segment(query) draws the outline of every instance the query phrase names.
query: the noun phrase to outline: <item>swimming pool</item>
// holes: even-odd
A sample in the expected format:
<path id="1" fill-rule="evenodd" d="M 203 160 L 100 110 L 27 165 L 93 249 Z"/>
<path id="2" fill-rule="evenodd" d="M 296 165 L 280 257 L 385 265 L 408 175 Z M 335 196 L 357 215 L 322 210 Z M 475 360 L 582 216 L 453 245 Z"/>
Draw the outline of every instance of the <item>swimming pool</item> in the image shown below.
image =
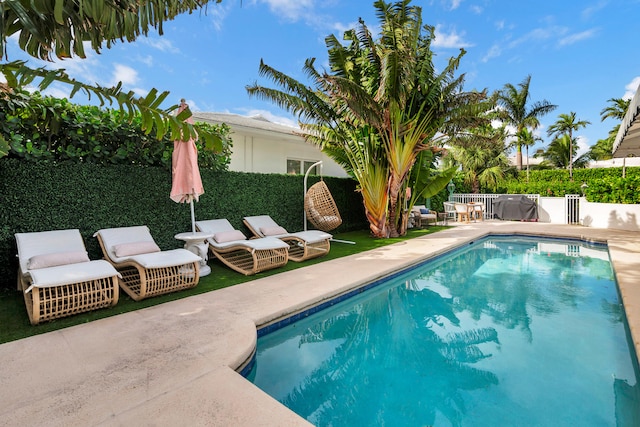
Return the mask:
<path id="1" fill-rule="evenodd" d="M 273 397 L 316 425 L 636 425 L 640 405 L 635 357 L 627 338 L 624 318 L 606 248 L 569 240 L 490 237 L 400 274 L 366 292 L 259 338 L 254 368 L 247 377 Z"/>

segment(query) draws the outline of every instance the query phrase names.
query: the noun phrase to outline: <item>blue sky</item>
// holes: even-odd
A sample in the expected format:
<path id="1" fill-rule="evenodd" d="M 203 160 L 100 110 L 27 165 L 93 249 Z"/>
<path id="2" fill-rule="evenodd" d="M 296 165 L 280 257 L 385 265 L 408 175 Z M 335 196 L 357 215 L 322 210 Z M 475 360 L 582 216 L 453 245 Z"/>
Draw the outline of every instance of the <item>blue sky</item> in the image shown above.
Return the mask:
<path id="1" fill-rule="evenodd" d="M 546 100 L 559 106 L 554 112 L 542 118 L 542 126 L 537 132 L 544 140 L 537 148 L 548 145 L 546 129 L 562 113 L 576 112 L 578 119 L 591 121 L 591 125 L 577 133 L 582 150 L 605 137 L 615 124 L 611 119 L 601 122 L 600 111 L 607 106 L 608 98 L 631 97 L 640 83 L 640 58 L 637 45 L 637 19 L 640 14 L 640 0 L 539 0 L 535 1 L 491 0 L 414 0 L 412 4 L 422 7 L 423 22 L 436 27 L 436 38 L 432 47 L 440 64 L 464 49 L 468 52 L 461 61 L 460 73 L 466 73 L 465 89 L 500 90 L 507 82 L 517 86 L 528 74 L 532 76 L 530 89 L 532 102 Z M 121 80 L 126 88 L 144 96 L 152 88 L 171 91 L 166 107 L 185 97 L 194 111 L 226 112 L 244 115 L 261 114 L 275 122 L 295 125 L 295 118 L 271 104 L 248 96 L 244 86 L 257 82 L 269 86 L 273 84 L 257 75 L 261 57 L 269 65 L 301 81 L 306 81 L 301 67 L 307 58 L 314 57 L 320 66 L 328 65 L 324 38 L 331 33 L 341 36 L 345 29 L 353 28 L 360 16 L 373 31 L 378 25 L 372 0 L 224 0 L 221 4 L 210 4 L 205 12 L 185 15 L 165 24 L 163 37 L 154 33 L 133 43 L 120 43 L 98 55 L 88 51 L 88 58 L 60 61 L 46 66 L 66 69 L 70 75 L 84 81 L 110 86 Z M 13 38 L 8 49 L 9 60 L 26 59 Z M 55 85 L 47 93 L 61 97 L 68 96 L 69 88 Z M 43 62 L 31 59 L 31 65 L 44 66 Z M 76 96 L 71 101 L 86 103 L 83 98 Z"/>

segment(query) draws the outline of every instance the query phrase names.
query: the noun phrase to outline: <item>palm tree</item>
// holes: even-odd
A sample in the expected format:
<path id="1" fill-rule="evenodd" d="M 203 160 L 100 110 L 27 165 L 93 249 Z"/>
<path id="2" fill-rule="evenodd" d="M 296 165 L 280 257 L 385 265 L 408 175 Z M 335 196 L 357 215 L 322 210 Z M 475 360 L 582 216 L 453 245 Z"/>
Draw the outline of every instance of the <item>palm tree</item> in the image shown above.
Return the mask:
<path id="1" fill-rule="evenodd" d="M 572 164 L 576 167 L 584 167 L 589 160 L 589 155 L 583 155 L 576 159 L 573 159 L 573 155 L 576 151 L 578 146 L 576 138 L 570 139 L 568 132 L 553 140 L 545 150 L 541 150 L 537 155 L 543 157 L 548 164 L 558 168 L 568 168 Z"/>
<path id="2" fill-rule="evenodd" d="M 503 180 L 505 173 L 509 166 L 505 151 L 505 145 L 506 133 L 504 127 L 495 129 L 489 124 L 471 129 L 467 134 L 461 135 L 450 140 L 451 146 L 449 150 L 451 154 L 444 159 L 446 165 L 460 164 L 465 181 L 471 188 L 472 193 L 479 194 L 481 186 L 496 190 L 499 184 Z"/>
<path id="3" fill-rule="evenodd" d="M 529 147 L 533 146 L 538 141 L 542 141 L 542 138 L 535 136 L 529 128 L 526 127 L 521 130 L 517 136 L 518 140 L 521 141 L 523 146 L 525 146 L 526 150 L 527 165 L 526 166 L 527 178 L 527 182 L 529 182 L 529 155 L 528 153 Z"/>
<path id="4" fill-rule="evenodd" d="M 631 99 L 615 98 L 610 98 L 607 102 L 611 103 L 600 112 L 601 118 L 601 122 L 608 118 L 612 118 L 618 121 L 622 121 L 630 105 Z"/>
<path id="5" fill-rule="evenodd" d="M 551 104 L 546 100 L 535 102 L 529 109 L 527 105 L 530 98 L 529 86 L 530 87 L 531 76 L 529 75 L 518 85 L 519 89 L 508 83 L 504 86 L 503 90 L 498 92 L 497 97 L 498 105 L 502 108 L 497 112 L 503 123 L 514 127 L 516 139 L 515 143 L 517 151 L 516 156 L 516 164 L 518 169 L 522 170 L 522 147 L 523 143 L 518 136 L 525 127 L 536 128 L 539 124 L 539 118 L 544 115 L 554 110 L 558 106 Z"/>
<path id="6" fill-rule="evenodd" d="M 560 137 L 566 135 L 571 143 L 567 142 L 568 146 L 568 151 L 569 157 L 568 162 L 568 166 L 570 178 L 572 181 L 573 157 L 577 148 L 577 143 L 573 137 L 573 132 L 578 130 L 587 126 L 591 122 L 584 120 L 577 120 L 575 111 L 568 114 L 560 114 L 557 121 L 549 127 L 547 132 L 548 136 Z"/>
<path id="7" fill-rule="evenodd" d="M 463 76 L 454 77 L 464 51 L 449 61 L 442 71 L 436 72 L 430 47 L 435 28 L 422 25 L 421 8 L 409 5 L 410 0 L 404 0 L 391 4 L 379 0 L 374 3 L 380 22 L 380 37 L 376 41 L 362 19 L 357 28 L 344 32 L 345 46 L 333 34 L 325 39 L 331 73 L 317 71 L 312 58 L 306 61 L 304 70 L 316 87 L 309 87 L 261 62 L 259 71 L 284 89 L 280 90 L 255 85 L 247 87 L 248 93 L 271 101 L 297 115 L 306 122 L 300 123 L 307 139 L 338 159 L 358 181 L 372 234 L 377 237 L 405 235 L 409 210 L 405 210 L 408 181 L 418 156 L 424 150 L 435 150 L 445 134 L 454 132 L 472 122 L 490 106 L 478 102 L 486 97 L 486 93 L 462 92 Z M 442 179 L 442 188 L 448 183 Z"/>
<path id="8" fill-rule="evenodd" d="M 613 144 L 617 135 L 621 123 L 630 105 L 631 99 L 612 98 L 607 101 L 611 104 L 606 107 L 600 112 L 601 116 L 601 121 L 611 118 L 618 122 L 609 132 L 607 138 L 598 140 L 596 144 L 590 147 L 589 154 L 590 159 L 595 160 L 607 160 L 612 158 L 612 154 Z"/>
<path id="9" fill-rule="evenodd" d="M 32 57 L 50 61 L 54 56 L 61 59 L 74 57 L 85 58 L 85 42 L 90 42 L 90 48 L 98 54 L 105 44 L 108 49 L 114 43 L 125 39 L 130 42 L 154 28 L 162 35 L 164 23 L 183 13 L 191 13 L 206 6 L 209 0 L 121 0 L 115 1 L 93 0 L 25 2 L 21 0 L 3 0 L 0 5 L 0 59 L 6 59 L 6 38 L 19 33 L 18 43 L 21 49 Z M 163 109 L 159 108 L 169 94 L 152 89 L 145 98 L 139 98 L 132 92 L 123 92 L 121 82 L 111 88 L 88 84 L 72 79 L 62 70 L 32 69 L 23 61 L 0 63 L 0 74 L 4 75 L 10 88 L 19 88 L 34 84 L 41 92 L 55 81 L 71 85 L 71 98 L 78 92 L 84 92 L 88 97 L 96 96 L 102 105 L 116 105 L 131 121 L 138 112 L 142 119 L 142 129 L 150 131 L 154 128 L 159 139 L 169 131 L 172 139 L 180 139 L 185 133 L 195 138 L 201 137 L 205 144 L 220 149 L 222 145 L 220 137 L 204 128 L 183 122 L 191 113 L 187 110 L 177 117 L 171 114 L 178 106 Z M 0 140 L 0 156 L 6 155 L 3 145 Z M 211 0 L 219 4 L 222 0 Z"/>

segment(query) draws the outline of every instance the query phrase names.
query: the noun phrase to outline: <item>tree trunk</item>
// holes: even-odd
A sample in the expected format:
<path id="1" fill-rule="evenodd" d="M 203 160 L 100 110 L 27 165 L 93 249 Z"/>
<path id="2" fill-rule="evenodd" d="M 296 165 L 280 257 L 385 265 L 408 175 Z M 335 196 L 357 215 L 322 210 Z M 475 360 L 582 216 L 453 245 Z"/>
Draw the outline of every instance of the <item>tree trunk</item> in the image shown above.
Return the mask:
<path id="1" fill-rule="evenodd" d="M 522 149 L 521 145 L 518 145 L 517 147 L 516 158 L 516 166 L 518 170 L 522 170 Z"/>
<path id="2" fill-rule="evenodd" d="M 389 237 L 388 233 L 387 224 L 386 225 L 387 220 L 386 216 L 382 218 L 377 218 L 370 214 L 370 212 L 365 208 L 365 212 L 370 228 L 372 236 L 378 238 L 387 238 Z"/>

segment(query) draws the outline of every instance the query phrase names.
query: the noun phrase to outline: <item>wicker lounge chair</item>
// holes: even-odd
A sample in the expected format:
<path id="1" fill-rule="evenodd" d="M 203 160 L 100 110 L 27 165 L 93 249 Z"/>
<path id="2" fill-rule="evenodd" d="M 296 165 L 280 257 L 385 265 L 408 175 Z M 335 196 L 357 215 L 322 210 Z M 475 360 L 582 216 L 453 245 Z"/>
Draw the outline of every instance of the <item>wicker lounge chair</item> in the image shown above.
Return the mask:
<path id="1" fill-rule="evenodd" d="M 245 275 L 252 275 L 267 270 L 283 266 L 288 262 L 288 244 L 277 238 L 269 237 L 247 240 L 246 236 L 239 230 L 235 230 L 227 219 L 216 219 L 215 220 L 195 221 L 196 228 L 200 231 L 213 234 L 212 238 L 208 239 L 209 252 L 230 268 Z"/>
<path id="2" fill-rule="evenodd" d="M 122 275 L 121 285 L 123 289 L 130 297 L 136 301 L 149 297 L 195 287 L 199 280 L 199 263 L 202 259 L 195 254 L 185 249 L 178 249 L 163 251 L 157 246 L 146 226 L 134 226 L 99 230 L 93 235 L 98 239 L 104 256 Z"/>
<path id="3" fill-rule="evenodd" d="M 104 260 L 90 261 L 80 232 L 76 229 L 61 230 L 15 234 L 19 259 L 18 288 L 22 290 L 30 322 L 34 325 L 41 322 L 114 305 L 119 301 L 119 275 L 115 268 Z"/>
<path id="4" fill-rule="evenodd" d="M 313 230 L 291 233 L 279 225 L 269 215 L 262 215 L 260 216 L 254 216 L 244 217 L 244 223 L 255 236 L 260 237 L 275 237 L 280 239 L 289 245 L 289 259 L 293 261 L 298 262 L 328 254 L 330 249 L 330 242 L 332 235 L 323 231 Z"/>

